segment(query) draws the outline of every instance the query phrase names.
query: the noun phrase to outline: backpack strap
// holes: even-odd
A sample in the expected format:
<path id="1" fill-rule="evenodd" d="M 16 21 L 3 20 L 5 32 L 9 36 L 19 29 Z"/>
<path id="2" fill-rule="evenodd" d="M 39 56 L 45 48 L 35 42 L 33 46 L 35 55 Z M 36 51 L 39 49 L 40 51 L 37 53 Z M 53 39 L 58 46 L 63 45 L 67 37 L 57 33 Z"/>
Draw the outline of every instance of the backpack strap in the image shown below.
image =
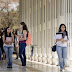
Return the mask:
<path id="1" fill-rule="evenodd" d="M 28 38 L 28 34 L 27 32 L 27 36 Z"/>
<path id="2" fill-rule="evenodd" d="M 28 31 L 27 34 L 26 41 L 28 37 Z"/>

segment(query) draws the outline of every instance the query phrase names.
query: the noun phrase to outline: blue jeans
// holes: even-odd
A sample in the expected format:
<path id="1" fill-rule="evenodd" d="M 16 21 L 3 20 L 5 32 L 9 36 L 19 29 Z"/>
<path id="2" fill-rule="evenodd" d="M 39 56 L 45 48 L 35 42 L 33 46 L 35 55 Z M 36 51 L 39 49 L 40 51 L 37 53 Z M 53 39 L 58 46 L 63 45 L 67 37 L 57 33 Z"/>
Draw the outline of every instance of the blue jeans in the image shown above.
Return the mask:
<path id="1" fill-rule="evenodd" d="M 26 43 L 20 43 L 19 46 L 19 56 L 21 60 L 22 64 L 22 66 L 26 66 L 26 54 L 25 53 Z M 23 55 L 23 56 L 22 57 L 22 55 Z"/>
<path id="2" fill-rule="evenodd" d="M 1 59 L 1 53 L 2 55 L 1 46 L 0 48 L 0 61 Z"/>
<path id="3" fill-rule="evenodd" d="M 4 46 L 4 50 L 6 55 L 7 65 L 8 66 L 12 66 L 12 56 L 14 48 L 13 46 Z"/>
<path id="4" fill-rule="evenodd" d="M 63 66 L 65 66 L 65 64 L 67 57 L 67 47 L 56 46 L 56 50 L 58 55 L 60 68 L 63 69 Z"/>

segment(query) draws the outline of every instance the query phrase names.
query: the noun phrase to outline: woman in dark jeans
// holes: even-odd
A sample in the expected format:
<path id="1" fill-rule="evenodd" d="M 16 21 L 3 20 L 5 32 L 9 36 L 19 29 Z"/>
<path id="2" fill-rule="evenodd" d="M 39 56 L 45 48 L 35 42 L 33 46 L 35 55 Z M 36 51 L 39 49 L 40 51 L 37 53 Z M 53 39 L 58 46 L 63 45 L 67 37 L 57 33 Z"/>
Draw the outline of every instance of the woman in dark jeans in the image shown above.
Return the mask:
<path id="1" fill-rule="evenodd" d="M 1 61 L 1 57 L 3 49 L 3 44 L 2 35 L 3 35 L 0 29 L 0 59 Z"/>
<path id="2" fill-rule="evenodd" d="M 26 66 L 26 54 L 25 54 L 26 42 L 28 30 L 26 24 L 24 23 L 23 29 L 21 34 L 19 36 L 19 56 L 21 60 L 22 64 L 22 66 Z M 22 55 L 23 53 L 23 57 Z"/>
<path id="3" fill-rule="evenodd" d="M 1 29 L 0 31 L 0 50 L 2 54 L 3 55 L 2 60 L 5 60 L 5 53 L 3 47 L 3 33 Z M 1 57 L 1 53 L 0 56 Z M 1 59 L 2 58 L 0 58 L 0 59 Z"/>

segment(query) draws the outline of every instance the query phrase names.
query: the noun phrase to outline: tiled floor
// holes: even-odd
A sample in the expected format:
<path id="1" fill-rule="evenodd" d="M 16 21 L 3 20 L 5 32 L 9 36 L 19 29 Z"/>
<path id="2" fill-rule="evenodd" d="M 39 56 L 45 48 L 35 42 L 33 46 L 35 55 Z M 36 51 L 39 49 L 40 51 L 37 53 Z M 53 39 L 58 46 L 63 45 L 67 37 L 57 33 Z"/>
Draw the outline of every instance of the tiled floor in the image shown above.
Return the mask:
<path id="1" fill-rule="evenodd" d="M 50 65 L 44 65 L 32 62 L 27 61 L 27 66 L 25 67 L 21 67 L 21 63 L 19 59 L 17 60 L 13 60 L 13 68 L 11 69 L 7 69 L 6 66 L 6 61 L 0 61 L 0 72 L 60 72 L 59 69 L 59 67 Z M 64 72 L 72 72 L 72 68 L 69 67 L 68 66 Z"/>

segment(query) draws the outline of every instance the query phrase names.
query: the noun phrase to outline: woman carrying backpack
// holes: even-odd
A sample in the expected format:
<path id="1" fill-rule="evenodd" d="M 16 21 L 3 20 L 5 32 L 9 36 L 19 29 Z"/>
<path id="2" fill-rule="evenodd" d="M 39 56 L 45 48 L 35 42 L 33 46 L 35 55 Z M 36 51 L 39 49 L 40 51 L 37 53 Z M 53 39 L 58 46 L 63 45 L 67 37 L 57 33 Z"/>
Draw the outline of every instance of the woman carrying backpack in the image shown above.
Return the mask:
<path id="1" fill-rule="evenodd" d="M 27 44 L 26 46 L 27 35 L 28 37 L 28 32 L 29 32 L 27 27 L 25 23 L 24 23 L 23 27 L 22 32 L 19 36 L 19 56 L 21 60 L 22 64 L 22 66 L 26 66 L 26 53 L 25 55 L 26 52 L 25 47 L 26 49 Z M 22 23 L 23 23 L 23 22 L 22 21 Z M 23 56 L 22 57 L 22 55 L 23 55 Z"/>

